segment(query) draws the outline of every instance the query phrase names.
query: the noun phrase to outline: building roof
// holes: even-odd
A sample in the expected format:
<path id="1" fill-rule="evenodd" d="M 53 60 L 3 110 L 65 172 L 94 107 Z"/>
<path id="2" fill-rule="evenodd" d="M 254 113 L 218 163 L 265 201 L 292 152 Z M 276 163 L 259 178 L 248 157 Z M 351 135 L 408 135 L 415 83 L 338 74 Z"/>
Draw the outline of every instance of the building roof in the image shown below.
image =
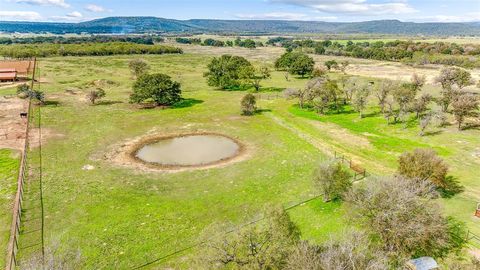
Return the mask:
<path id="1" fill-rule="evenodd" d="M 16 74 L 16 69 L 14 68 L 0 68 L 0 73 L 10 73 L 15 72 Z"/>
<path id="2" fill-rule="evenodd" d="M 0 72 L 0 80 L 5 80 L 5 79 L 9 80 L 11 79 L 15 79 L 17 76 L 16 72 L 12 72 L 6 73 L 6 72 L 4 73 Z"/>
<path id="3" fill-rule="evenodd" d="M 437 263 L 433 258 L 429 257 L 421 257 L 419 258 L 410 260 L 408 263 L 408 264 L 412 269 L 417 270 L 427 270 L 438 269 L 439 267 Z"/>

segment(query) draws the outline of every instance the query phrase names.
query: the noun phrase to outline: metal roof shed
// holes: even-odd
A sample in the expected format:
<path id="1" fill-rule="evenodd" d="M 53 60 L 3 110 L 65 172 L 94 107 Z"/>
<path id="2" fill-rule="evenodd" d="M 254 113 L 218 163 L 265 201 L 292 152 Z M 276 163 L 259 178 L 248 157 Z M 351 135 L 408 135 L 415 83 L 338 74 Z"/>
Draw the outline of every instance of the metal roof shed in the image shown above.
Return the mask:
<path id="1" fill-rule="evenodd" d="M 439 266 L 435 260 L 431 257 L 419 257 L 421 258 L 413 259 L 407 262 L 407 267 L 412 270 L 432 270 L 439 269 Z"/>

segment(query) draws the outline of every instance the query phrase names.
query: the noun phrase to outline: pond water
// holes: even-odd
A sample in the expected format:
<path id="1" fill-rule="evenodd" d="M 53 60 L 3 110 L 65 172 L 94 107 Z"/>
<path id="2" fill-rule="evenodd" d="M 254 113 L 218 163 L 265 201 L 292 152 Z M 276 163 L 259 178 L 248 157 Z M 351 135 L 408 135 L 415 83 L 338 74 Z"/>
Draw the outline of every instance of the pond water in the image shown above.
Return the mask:
<path id="1" fill-rule="evenodd" d="M 146 145 L 136 152 L 136 157 L 146 162 L 170 166 L 184 166 L 207 165 L 235 156 L 241 147 L 234 141 L 226 137 L 218 135 L 190 135 L 186 136 L 164 139 L 154 143 Z"/>

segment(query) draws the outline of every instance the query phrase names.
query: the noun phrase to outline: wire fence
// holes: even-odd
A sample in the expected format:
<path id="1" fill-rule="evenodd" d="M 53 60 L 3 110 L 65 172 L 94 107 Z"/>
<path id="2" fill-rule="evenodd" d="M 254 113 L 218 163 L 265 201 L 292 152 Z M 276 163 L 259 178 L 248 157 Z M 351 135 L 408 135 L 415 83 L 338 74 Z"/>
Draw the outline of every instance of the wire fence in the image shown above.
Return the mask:
<path id="1" fill-rule="evenodd" d="M 261 100 L 273 100 L 277 99 L 284 98 L 284 95 L 280 92 L 275 92 L 273 93 L 258 93 L 254 94 L 256 98 L 256 99 Z"/>
<path id="2" fill-rule="evenodd" d="M 480 236 L 471 232 L 472 231 L 468 231 L 467 234 L 466 240 L 473 246 L 480 249 Z"/>
<path id="3" fill-rule="evenodd" d="M 31 99 L 29 99 L 27 115 L 27 121 L 25 135 L 25 139 L 24 146 L 22 152 L 17 184 L 17 190 L 14 203 L 13 210 L 13 214 L 10 238 L 7 248 L 6 270 L 15 269 L 18 263 L 17 252 L 18 254 L 19 245 L 20 227 L 22 219 L 22 211 L 23 197 L 26 178 L 28 177 L 28 155 L 29 145 L 30 127 L 32 107 L 32 103 Z"/>
<path id="4" fill-rule="evenodd" d="M 354 173 L 353 178 L 353 182 L 356 182 L 362 180 L 366 178 L 368 174 L 365 168 L 362 167 L 351 159 L 350 159 L 339 153 L 335 151 L 334 153 L 334 157 L 336 160 L 340 160 L 342 163 L 347 165 Z"/>

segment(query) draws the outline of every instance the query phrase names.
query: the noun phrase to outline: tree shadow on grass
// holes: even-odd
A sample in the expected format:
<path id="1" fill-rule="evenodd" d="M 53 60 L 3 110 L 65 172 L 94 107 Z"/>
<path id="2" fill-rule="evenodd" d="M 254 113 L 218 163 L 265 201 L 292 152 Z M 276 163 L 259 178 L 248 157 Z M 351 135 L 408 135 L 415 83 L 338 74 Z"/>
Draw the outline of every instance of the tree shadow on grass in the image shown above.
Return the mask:
<path id="1" fill-rule="evenodd" d="M 180 101 L 174 104 L 173 104 L 171 108 L 175 109 L 192 107 L 192 106 L 203 103 L 205 101 L 192 98 L 186 98 L 188 99 L 183 99 Z"/>
<path id="2" fill-rule="evenodd" d="M 275 87 L 264 87 L 263 89 L 262 87 L 258 93 L 267 92 L 280 92 L 284 91 L 285 88 Z"/>
<path id="3" fill-rule="evenodd" d="M 122 101 L 118 101 L 104 100 L 105 101 L 100 101 L 95 104 L 101 106 L 103 105 L 104 106 L 118 104 L 123 103 Z"/>
<path id="4" fill-rule="evenodd" d="M 447 176 L 445 180 L 446 184 L 446 188 L 439 188 L 438 190 L 442 198 L 450 198 L 464 191 L 464 188 L 456 178 L 452 176 Z"/>
<path id="5" fill-rule="evenodd" d="M 476 123 L 469 123 L 465 125 L 461 130 L 480 130 L 480 124 Z"/>
<path id="6" fill-rule="evenodd" d="M 273 110 L 269 109 L 257 109 L 254 114 L 257 115 L 262 114 L 266 112 L 270 112 Z"/>
<path id="7" fill-rule="evenodd" d="M 423 136 L 433 136 L 438 135 L 444 132 L 442 130 L 438 130 L 436 131 L 431 131 L 425 132 Z"/>
<path id="8" fill-rule="evenodd" d="M 44 101 L 43 106 L 46 107 L 50 106 L 51 107 L 56 107 L 60 105 L 61 103 L 59 101 L 47 100 L 48 101 Z"/>

